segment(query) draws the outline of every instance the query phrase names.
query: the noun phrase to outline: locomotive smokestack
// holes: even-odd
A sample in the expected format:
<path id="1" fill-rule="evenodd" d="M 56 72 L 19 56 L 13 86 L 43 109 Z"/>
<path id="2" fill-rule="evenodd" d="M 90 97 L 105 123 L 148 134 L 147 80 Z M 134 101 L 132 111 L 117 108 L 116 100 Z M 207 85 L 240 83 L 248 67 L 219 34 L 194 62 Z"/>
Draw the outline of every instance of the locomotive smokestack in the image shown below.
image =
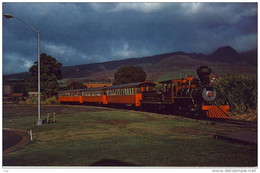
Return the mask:
<path id="1" fill-rule="evenodd" d="M 209 77 L 212 71 L 208 66 L 200 66 L 196 71 L 197 74 L 202 84 L 207 85 L 209 85 L 210 79 Z"/>

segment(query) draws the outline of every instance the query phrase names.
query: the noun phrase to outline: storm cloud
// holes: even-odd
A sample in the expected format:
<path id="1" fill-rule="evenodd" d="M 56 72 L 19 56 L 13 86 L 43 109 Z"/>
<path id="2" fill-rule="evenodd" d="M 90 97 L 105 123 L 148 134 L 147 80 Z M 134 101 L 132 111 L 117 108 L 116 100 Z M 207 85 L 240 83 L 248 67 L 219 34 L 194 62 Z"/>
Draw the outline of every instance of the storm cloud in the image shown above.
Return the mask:
<path id="1" fill-rule="evenodd" d="M 257 47 L 257 3 L 3 3 L 3 14 L 7 13 L 21 18 L 36 29 L 41 31 L 41 51 L 54 57 L 65 66 L 75 65 L 137 57 L 149 56 L 157 54 L 177 51 L 192 52 L 198 52 L 206 54 L 210 53 L 219 47 L 229 45 L 240 52 L 246 51 Z M 24 72 L 37 60 L 37 35 L 19 21 L 15 19 L 7 19 L 3 18 L 3 70 L 4 74 Z"/>

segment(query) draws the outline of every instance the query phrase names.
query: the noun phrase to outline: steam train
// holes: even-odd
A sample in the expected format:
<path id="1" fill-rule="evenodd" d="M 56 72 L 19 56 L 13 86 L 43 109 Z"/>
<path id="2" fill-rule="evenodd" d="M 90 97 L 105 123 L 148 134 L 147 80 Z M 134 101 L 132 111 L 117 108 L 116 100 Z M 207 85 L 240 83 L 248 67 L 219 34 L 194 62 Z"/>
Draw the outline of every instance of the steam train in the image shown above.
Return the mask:
<path id="1" fill-rule="evenodd" d="M 91 103 L 107 105 L 130 105 L 146 109 L 155 109 L 163 111 L 165 110 L 174 112 L 183 111 L 183 110 L 190 115 L 202 115 L 206 117 L 228 119 L 228 113 L 229 105 L 215 105 L 214 102 L 216 98 L 216 90 L 214 86 L 216 82 L 216 76 L 212 75 L 212 70 L 207 66 L 200 66 L 196 71 L 197 75 L 199 79 L 189 76 L 184 79 L 177 79 L 158 82 L 161 88 L 158 92 L 156 89 L 156 83 L 149 81 L 140 82 L 128 84 L 118 85 L 107 87 L 92 88 L 84 89 L 60 91 L 58 94 L 58 103 L 63 104 L 91 104 Z"/>

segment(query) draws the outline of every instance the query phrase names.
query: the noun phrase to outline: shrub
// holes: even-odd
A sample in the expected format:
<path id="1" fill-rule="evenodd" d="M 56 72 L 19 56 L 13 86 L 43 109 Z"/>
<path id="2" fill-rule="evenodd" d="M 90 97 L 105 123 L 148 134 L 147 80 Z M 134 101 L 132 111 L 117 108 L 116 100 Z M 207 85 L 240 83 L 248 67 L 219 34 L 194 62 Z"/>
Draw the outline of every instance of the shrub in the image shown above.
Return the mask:
<path id="1" fill-rule="evenodd" d="M 245 112 L 256 109 L 257 105 L 257 81 L 256 77 L 251 76 L 239 75 L 230 75 L 228 76 L 224 76 L 220 78 L 218 78 L 216 86 L 217 92 L 217 96 L 216 103 L 219 104 L 229 104 L 231 108 L 232 111 Z"/>
<path id="2" fill-rule="evenodd" d="M 41 103 L 44 104 L 57 104 L 57 98 L 54 96 L 51 97 L 46 99 Z"/>

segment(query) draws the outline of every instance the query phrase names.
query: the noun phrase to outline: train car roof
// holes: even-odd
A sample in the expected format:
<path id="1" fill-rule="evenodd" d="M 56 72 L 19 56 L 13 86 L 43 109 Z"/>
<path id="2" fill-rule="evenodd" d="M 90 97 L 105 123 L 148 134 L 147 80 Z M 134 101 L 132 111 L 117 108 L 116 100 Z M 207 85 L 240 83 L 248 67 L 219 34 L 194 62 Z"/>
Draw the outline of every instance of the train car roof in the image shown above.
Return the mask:
<path id="1" fill-rule="evenodd" d="M 173 79 L 171 80 L 161 81 L 158 83 L 169 83 L 176 82 L 180 82 L 185 79 Z"/>
<path id="2" fill-rule="evenodd" d="M 80 89 L 70 90 L 58 91 L 61 92 L 75 92 L 90 91 L 94 91 L 98 90 L 111 89 L 120 88 L 124 88 L 138 86 L 144 84 L 156 85 L 156 83 L 149 81 L 145 81 L 143 82 L 139 82 L 127 84 L 117 85 L 112 86 L 108 87 L 102 87 L 92 88 Z"/>
<path id="3" fill-rule="evenodd" d="M 107 89 L 111 89 L 120 88 L 124 88 L 138 86 L 143 84 L 147 84 L 156 85 L 156 83 L 149 81 L 146 81 L 142 82 L 130 83 L 128 84 L 116 85 L 108 87 L 105 88 Z"/>
<path id="4" fill-rule="evenodd" d="M 103 90 L 107 87 L 98 87 L 96 88 L 90 88 L 82 89 L 78 89 L 72 90 L 74 89 L 69 90 L 59 91 L 60 92 L 76 92 L 89 91 Z"/>

